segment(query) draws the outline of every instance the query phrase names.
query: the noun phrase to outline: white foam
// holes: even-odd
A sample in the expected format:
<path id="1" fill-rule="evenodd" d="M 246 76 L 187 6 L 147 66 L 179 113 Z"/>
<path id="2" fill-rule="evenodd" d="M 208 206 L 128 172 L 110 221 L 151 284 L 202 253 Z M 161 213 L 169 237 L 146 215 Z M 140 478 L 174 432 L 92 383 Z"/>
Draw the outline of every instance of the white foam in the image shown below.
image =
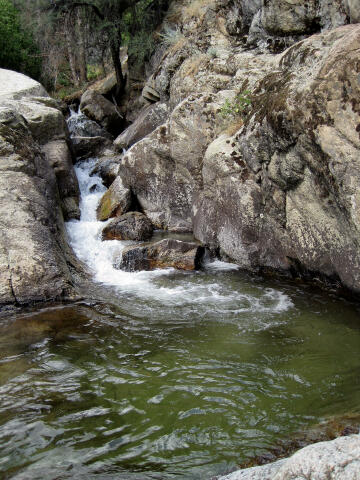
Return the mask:
<path id="1" fill-rule="evenodd" d="M 239 266 L 236 264 L 228 262 L 224 262 L 220 260 L 215 260 L 205 264 L 205 269 L 211 271 L 232 271 L 239 270 Z"/>

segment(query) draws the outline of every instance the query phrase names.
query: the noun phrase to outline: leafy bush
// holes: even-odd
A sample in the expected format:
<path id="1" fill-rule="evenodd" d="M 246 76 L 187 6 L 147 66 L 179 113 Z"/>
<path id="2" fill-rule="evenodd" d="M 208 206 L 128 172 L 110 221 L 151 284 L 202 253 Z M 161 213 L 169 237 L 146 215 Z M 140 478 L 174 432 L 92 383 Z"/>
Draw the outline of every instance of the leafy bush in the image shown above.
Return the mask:
<path id="1" fill-rule="evenodd" d="M 17 71 L 24 73 L 34 78 L 38 79 L 41 72 L 41 56 L 30 31 L 24 30 L 21 26 L 19 13 L 9 0 L 0 0 L 0 67 Z"/>
<path id="2" fill-rule="evenodd" d="M 143 65 L 145 61 L 149 59 L 155 47 L 155 42 L 152 33 L 145 30 L 141 30 L 131 37 L 128 48 L 128 55 L 132 57 L 135 68 Z"/>
<path id="3" fill-rule="evenodd" d="M 245 91 L 238 94 L 233 101 L 227 99 L 223 105 L 220 111 L 221 116 L 224 118 L 231 116 L 236 116 L 245 113 L 248 108 L 251 104 L 250 93 L 247 89 Z"/>

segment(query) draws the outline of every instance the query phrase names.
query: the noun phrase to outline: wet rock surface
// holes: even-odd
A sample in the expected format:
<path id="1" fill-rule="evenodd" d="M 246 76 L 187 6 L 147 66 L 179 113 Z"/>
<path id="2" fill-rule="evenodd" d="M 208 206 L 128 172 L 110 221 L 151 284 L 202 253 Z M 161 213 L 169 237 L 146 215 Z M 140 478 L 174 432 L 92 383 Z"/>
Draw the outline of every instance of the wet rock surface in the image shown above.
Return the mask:
<path id="1" fill-rule="evenodd" d="M 139 212 L 129 212 L 111 221 L 102 231 L 102 240 L 122 240 L 145 241 L 151 238 L 153 231 L 153 226 L 149 219 L 143 214 Z"/>
<path id="2" fill-rule="evenodd" d="M 109 132 L 114 135 L 118 134 L 123 129 L 123 120 L 120 116 L 114 104 L 108 100 L 103 96 L 94 90 L 89 89 L 81 96 L 80 109 L 87 117 L 96 122 Z"/>
<path id="3" fill-rule="evenodd" d="M 75 154 L 78 159 L 84 159 L 102 154 L 103 151 L 108 148 L 111 147 L 112 143 L 108 138 L 100 136 L 88 137 L 77 136 L 73 136 L 71 139 L 73 147 Z"/>
<path id="4" fill-rule="evenodd" d="M 165 239 L 161 241 L 151 244 L 135 246 L 131 246 L 124 249 L 121 260 L 115 267 L 126 271 L 153 270 L 157 268 L 166 268 L 170 267 L 182 270 L 196 270 L 200 268 L 202 259 L 205 252 L 204 247 L 194 242 L 186 242 L 174 239 Z"/>
<path id="5" fill-rule="evenodd" d="M 93 175 L 95 174 L 99 175 L 102 179 L 105 186 L 109 188 L 115 180 L 117 176 L 119 171 L 119 167 L 121 159 L 120 156 L 116 156 L 112 155 L 113 156 L 106 156 L 100 157 L 95 166 L 91 174 Z"/>
<path id="6" fill-rule="evenodd" d="M 60 196 L 62 204 L 62 209 L 65 221 L 72 219 L 79 219 L 80 217 L 79 203 L 80 193 L 77 179 L 73 169 L 71 153 L 65 140 L 56 140 L 47 143 L 42 149 L 46 159 L 54 170 L 57 181 Z"/>

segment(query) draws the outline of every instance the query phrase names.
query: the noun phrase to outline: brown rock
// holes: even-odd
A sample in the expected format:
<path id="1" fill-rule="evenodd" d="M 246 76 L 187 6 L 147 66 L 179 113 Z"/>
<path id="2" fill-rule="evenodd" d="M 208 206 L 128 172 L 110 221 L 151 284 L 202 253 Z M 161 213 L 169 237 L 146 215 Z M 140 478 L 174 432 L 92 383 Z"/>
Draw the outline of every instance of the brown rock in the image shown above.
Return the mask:
<path id="1" fill-rule="evenodd" d="M 105 227 L 102 232 L 102 240 L 124 240 L 143 241 L 147 240 L 152 236 L 153 230 L 153 226 L 149 219 L 143 214 L 139 212 L 129 212 L 116 218 Z"/>
<path id="2" fill-rule="evenodd" d="M 195 270 L 199 269 L 201 265 L 201 261 L 205 251 L 204 247 L 194 242 L 185 242 L 173 239 L 166 239 L 152 244 L 136 246 L 131 246 L 124 249 L 120 263 L 117 267 L 123 270 L 129 271 L 148 270 L 153 270 L 159 268 L 166 268 L 170 267 L 182 270 Z"/>

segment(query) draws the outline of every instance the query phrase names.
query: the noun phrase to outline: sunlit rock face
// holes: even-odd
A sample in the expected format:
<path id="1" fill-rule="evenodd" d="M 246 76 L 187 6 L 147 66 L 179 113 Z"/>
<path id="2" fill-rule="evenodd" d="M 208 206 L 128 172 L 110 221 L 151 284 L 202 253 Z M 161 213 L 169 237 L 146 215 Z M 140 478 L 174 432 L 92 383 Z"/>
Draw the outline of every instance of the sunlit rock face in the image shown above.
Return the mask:
<path id="1" fill-rule="evenodd" d="M 290 458 L 267 465 L 241 470 L 219 478 L 219 480 L 281 480 L 302 479 L 309 478 L 323 480 L 352 480 L 358 478 L 360 466 L 360 435 L 350 435 L 352 436 L 338 438 L 332 441 L 318 443 L 304 448 L 300 450 Z"/>
<path id="2" fill-rule="evenodd" d="M 51 99 L 39 83 L 19 73 L 0 69 L 0 156 L 0 213 L 1 223 L 0 254 L 0 306 L 17 303 L 26 303 L 74 296 L 75 290 L 67 261 L 76 263 L 67 245 L 64 232 L 64 215 L 67 219 L 79 217 L 79 191 L 77 181 L 73 171 L 71 155 L 67 143 L 65 122 L 62 113 L 57 107 L 57 102 Z"/>

